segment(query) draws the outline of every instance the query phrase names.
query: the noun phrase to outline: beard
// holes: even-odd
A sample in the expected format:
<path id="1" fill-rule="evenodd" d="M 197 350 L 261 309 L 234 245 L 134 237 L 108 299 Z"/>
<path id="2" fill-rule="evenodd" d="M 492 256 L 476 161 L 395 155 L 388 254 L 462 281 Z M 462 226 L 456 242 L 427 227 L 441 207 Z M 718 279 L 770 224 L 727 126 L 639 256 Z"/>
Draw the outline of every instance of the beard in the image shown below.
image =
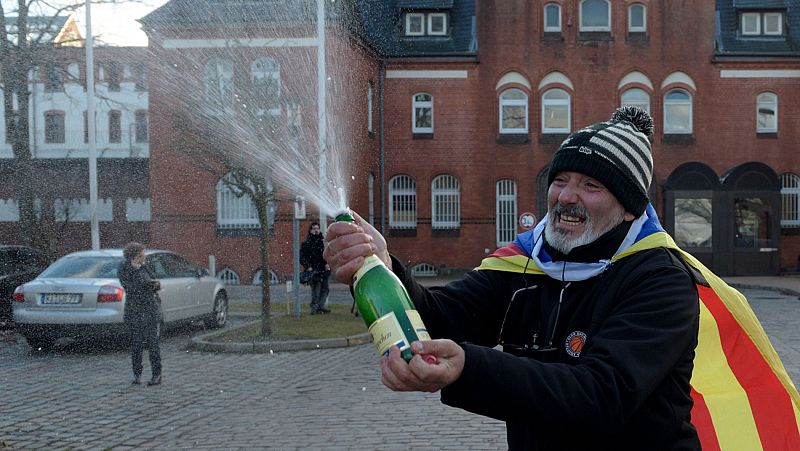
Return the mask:
<path id="1" fill-rule="evenodd" d="M 576 248 L 593 242 L 598 238 L 614 228 L 624 220 L 624 210 L 617 211 L 617 216 L 604 227 L 599 228 L 593 223 L 592 218 L 588 211 L 584 208 L 579 206 L 571 207 L 566 207 L 556 204 L 549 213 L 549 216 L 545 231 L 545 238 L 548 244 L 554 249 L 566 255 Z M 576 237 L 572 237 L 569 232 L 555 228 L 560 214 L 564 213 L 565 215 L 576 216 L 584 218 L 584 230 L 582 234 Z"/>

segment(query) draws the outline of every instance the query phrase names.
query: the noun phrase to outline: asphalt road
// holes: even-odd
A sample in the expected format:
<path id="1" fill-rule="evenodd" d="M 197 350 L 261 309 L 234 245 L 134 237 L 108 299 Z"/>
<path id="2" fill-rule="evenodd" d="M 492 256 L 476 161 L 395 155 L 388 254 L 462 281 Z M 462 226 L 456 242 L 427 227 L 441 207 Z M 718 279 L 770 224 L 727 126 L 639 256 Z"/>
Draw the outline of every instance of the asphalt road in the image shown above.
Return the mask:
<path id="1" fill-rule="evenodd" d="M 31 353 L 24 339 L 9 333 L 0 336 L 0 450 L 55 449 L 297 449 L 344 449 L 383 450 L 428 449 L 433 450 L 506 449 L 504 424 L 440 404 L 437 394 L 393 393 L 381 385 L 377 356 L 371 344 L 347 348 L 271 354 L 214 354 L 183 351 L 190 336 L 204 331 L 197 328 L 172 331 L 163 339 L 164 383 L 159 387 L 129 386 L 129 352 L 119 345 L 100 347 L 78 343 L 48 354 Z M 800 318 L 800 299 L 766 290 L 744 290 L 796 384 L 800 377 L 800 337 L 793 333 Z"/>

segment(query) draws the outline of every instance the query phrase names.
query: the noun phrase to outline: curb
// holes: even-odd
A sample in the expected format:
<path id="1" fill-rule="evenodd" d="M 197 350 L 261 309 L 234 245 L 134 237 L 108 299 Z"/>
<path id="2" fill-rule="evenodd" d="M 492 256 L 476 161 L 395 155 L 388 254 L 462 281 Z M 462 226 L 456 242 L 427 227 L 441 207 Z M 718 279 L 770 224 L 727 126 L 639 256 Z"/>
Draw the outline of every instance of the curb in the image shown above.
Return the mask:
<path id="1" fill-rule="evenodd" d="M 785 295 L 789 295 L 796 296 L 800 297 L 800 291 L 788 288 L 755 284 L 749 283 L 727 283 L 732 287 L 737 289 L 743 288 L 768 290 L 777 292 Z"/>
<path id="2" fill-rule="evenodd" d="M 261 320 L 253 320 L 232 328 L 227 328 L 192 337 L 184 350 L 192 351 L 222 353 L 260 353 L 289 352 L 348 347 L 369 343 L 373 340 L 368 332 L 347 337 L 320 339 L 288 340 L 276 341 L 230 342 L 215 342 L 207 340 L 222 333 L 253 325 Z"/>

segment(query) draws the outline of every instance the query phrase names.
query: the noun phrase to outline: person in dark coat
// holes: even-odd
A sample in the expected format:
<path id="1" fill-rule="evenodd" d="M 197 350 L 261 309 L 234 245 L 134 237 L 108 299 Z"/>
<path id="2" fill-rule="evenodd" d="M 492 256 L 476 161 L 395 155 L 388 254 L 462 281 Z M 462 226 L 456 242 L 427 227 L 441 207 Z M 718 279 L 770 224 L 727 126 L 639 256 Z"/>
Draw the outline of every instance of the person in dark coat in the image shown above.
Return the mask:
<path id="1" fill-rule="evenodd" d="M 160 283 L 144 264 L 145 260 L 144 247 L 141 243 L 132 242 L 126 245 L 123 251 L 124 259 L 118 271 L 118 276 L 126 294 L 126 300 L 124 310 L 124 320 L 129 330 L 131 342 L 131 358 L 133 373 L 132 384 L 137 385 L 141 383 L 143 348 L 144 344 L 148 347 L 152 376 L 147 386 L 157 385 L 161 384 L 162 370 L 160 351 L 159 324 L 160 320 L 160 301 L 157 292 L 160 288 Z"/>
<path id="2" fill-rule="evenodd" d="M 311 289 L 312 296 L 310 306 L 311 314 L 326 314 L 331 312 L 325 306 L 329 291 L 329 282 L 330 268 L 323 256 L 324 246 L 324 242 L 319 223 L 314 222 L 309 225 L 308 237 L 302 244 L 300 250 L 300 264 L 304 267 L 304 271 L 312 274 L 309 284 Z"/>
<path id="3" fill-rule="evenodd" d="M 438 392 L 445 404 L 506 422 L 509 450 L 700 450 L 700 440 L 691 420 L 690 382 L 698 336 L 700 306 L 694 276 L 680 256 L 650 238 L 666 235 L 647 196 L 653 173 L 649 138 L 654 124 L 644 110 L 627 106 L 615 112 L 610 121 L 588 126 L 570 135 L 555 152 L 549 168 L 548 213 L 534 229 L 520 234 L 513 243 L 498 250 L 462 279 L 441 287 L 426 288 L 417 282 L 399 260 L 389 254 L 385 239 L 373 227 L 356 215 L 356 223 L 336 222 L 328 228 L 325 256 L 338 280 L 349 282 L 367 255 L 375 254 L 397 275 L 408 291 L 432 339 L 410 344 L 414 357 L 406 364 L 396 346 L 381 358 L 382 382 L 392 390 Z"/>

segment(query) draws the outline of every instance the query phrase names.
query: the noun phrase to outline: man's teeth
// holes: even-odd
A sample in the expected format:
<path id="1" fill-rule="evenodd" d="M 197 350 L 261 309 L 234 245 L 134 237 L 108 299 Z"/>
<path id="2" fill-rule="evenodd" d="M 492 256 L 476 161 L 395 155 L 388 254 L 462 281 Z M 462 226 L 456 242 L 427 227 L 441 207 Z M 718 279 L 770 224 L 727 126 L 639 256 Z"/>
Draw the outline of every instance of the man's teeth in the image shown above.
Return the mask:
<path id="1" fill-rule="evenodd" d="M 582 218 L 577 216 L 565 215 L 561 214 L 563 215 L 560 215 L 560 220 L 563 222 L 574 223 L 578 223 L 582 222 Z"/>

